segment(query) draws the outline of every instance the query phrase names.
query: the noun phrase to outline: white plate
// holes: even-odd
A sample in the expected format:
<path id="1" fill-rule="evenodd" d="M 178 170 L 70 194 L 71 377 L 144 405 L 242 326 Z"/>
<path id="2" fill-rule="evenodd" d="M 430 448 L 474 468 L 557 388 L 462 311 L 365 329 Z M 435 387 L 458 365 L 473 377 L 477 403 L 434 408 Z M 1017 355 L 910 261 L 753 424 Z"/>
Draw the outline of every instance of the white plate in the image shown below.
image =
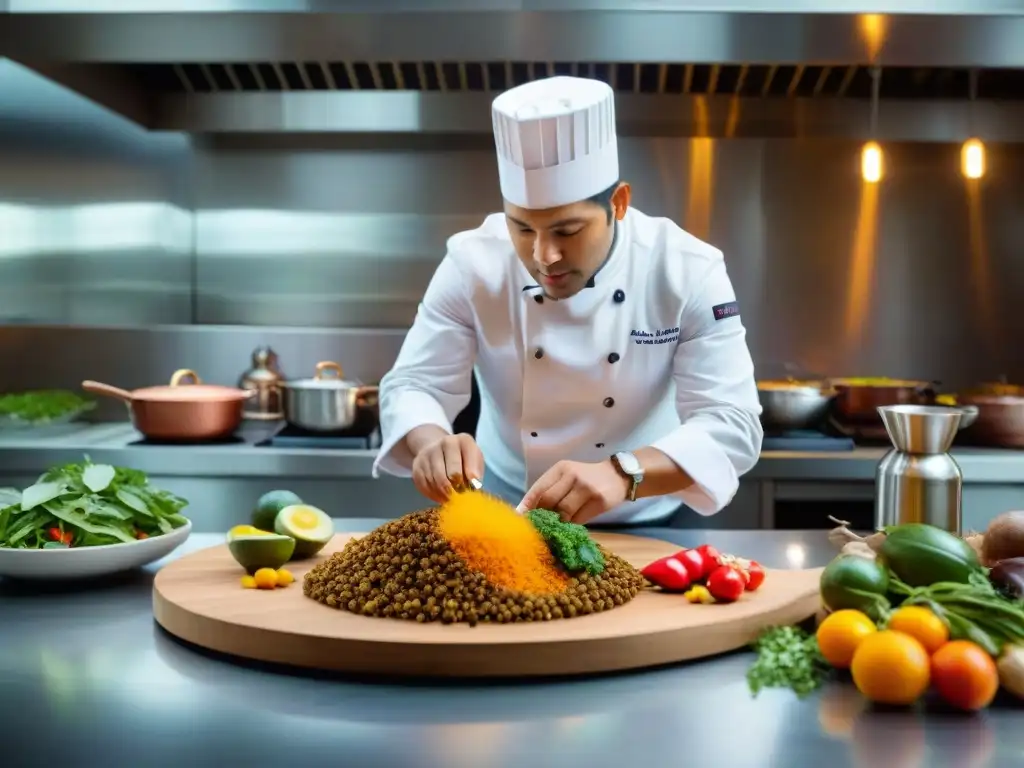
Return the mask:
<path id="1" fill-rule="evenodd" d="M 144 566 L 163 558 L 183 543 L 190 535 L 192 524 L 190 520 L 185 525 L 159 536 L 155 536 L 135 542 L 61 549 L 20 549 L 0 547 L 0 577 L 42 580 L 60 580 L 104 576 Z"/>

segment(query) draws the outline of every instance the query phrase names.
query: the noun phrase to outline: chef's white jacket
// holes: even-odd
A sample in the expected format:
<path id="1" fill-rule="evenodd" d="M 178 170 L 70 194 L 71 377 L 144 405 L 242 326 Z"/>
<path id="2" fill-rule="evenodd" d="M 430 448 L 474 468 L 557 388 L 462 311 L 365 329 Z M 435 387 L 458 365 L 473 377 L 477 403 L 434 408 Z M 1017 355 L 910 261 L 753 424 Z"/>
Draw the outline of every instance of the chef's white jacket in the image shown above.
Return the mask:
<path id="1" fill-rule="evenodd" d="M 666 454 L 693 479 L 694 485 L 671 496 L 628 501 L 596 519 L 595 523 L 638 523 L 667 517 L 683 502 L 701 515 L 712 515 L 728 504 L 736 493 L 739 479 L 759 458 L 763 432 L 758 418 L 761 412 L 746 335 L 722 253 L 666 220 L 629 209 L 619 228 L 612 252 L 589 286 L 568 300 L 548 300 L 515 254 L 503 213 L 489 216 L 479 228 L 451 236 L 447 253 L 432 279 L 395 364 L 380 383 L 382 445 L 372 471 L 410 477 L 412 459 L 401 440 L 415 427 L 430 424 L 451 431 L 454 418 L 469 402 L 474 364 L 481 398 L 481 410 L 476 437 L 490 471 L 511 487 L 526 489 L 560 459 L 599 463 L 615 452 L 653 446 Z"/>

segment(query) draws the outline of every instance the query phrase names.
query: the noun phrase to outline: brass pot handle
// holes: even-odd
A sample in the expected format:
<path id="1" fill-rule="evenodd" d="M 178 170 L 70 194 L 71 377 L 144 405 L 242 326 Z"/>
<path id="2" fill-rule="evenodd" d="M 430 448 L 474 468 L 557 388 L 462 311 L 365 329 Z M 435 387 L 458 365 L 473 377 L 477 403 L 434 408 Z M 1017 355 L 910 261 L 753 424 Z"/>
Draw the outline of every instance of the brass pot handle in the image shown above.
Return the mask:
<path id="1" fill-rule="evenodd" d="M 192 379 L 191 383 L 195 385 L 200 385 L 202 382 L 199 376 L 193 371 L 189 369 L 180 369 L 175 371 L 170 380 L 169 386 L 174 387 L 181 386 L 185 379 Z"/>
<path id="2" fill-rule="evenodd" d="M 379 395 L 379 386 L 374 385 L 359 387 L 356 392 L 356 404 L 360 407 L 369 407 L 377 404 Z"/>
<path id="3" fill-rule="evenodd" d="M 326 378 L 336 378 L 341 379 L 344 377 L 341 365 L 335 362 L 327 361 L 321 361 L 323 362 L 318 362 L 315 368 L 315 378 L 319 380 Z M 334 373 L 334 377 L 325 377 L 324 374 L 329 371 Z"/>

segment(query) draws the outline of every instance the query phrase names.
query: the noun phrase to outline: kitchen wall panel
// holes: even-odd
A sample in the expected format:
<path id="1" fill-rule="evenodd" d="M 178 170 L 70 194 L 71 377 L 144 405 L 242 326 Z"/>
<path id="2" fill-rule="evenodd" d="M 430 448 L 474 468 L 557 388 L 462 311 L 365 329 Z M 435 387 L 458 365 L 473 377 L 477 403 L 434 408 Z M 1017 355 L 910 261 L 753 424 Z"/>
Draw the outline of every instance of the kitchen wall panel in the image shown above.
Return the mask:
<path id="1" fill-rule="evenodd" d="M 192 240 L 190 142 L 184 135 L 152 134 L 9 60 L 0 59 L 0 322 L 125 325 L 192 322 Z"/>
<path id="2" fill-rule="evenodd" d="M 990 172 L 982 182 L 966 182 L 959 174 L 959 147 L 940 144 L 887 144 L 887 177 L 880 186 L 863 185 L 859 175 L 859 144 L 838 140 L 716 140 L 627 137 L 621 141 L 623 175 L 633 183 L 635 205 L 651 214 L 669 216 L 724 250 L 742 307 L 754 356 L 762 375 L 775 376 L 793 369 L 832 375 L 879 375 L 937 379 L 954 386 L 999 376 L 1024 377 L 1024 358 L 1012 342 L 1024 322 L 1013 306 L 1024 284 L 1017 253 L 1023 229 L 1024 147 L 1007 145 L 989 147 Z M 451 232 L 474 225 L 500 204 L 492 150 L 476 145 L 453 147 L 451 139 L 416 137 L 414 150 L 394 137 L 379 141 L 356 139 L 236 140 L 205 148 L 197 158 L 197 310 L 200 323 L 406 328 Z"/>
<path id="3" fill-rule="evenodd" d="M 191 150 L 183 137 L 141 133 L 116 121 L 96 129 L 103 111 L 81 119 L 52 107 L 33 121 L 7 107 L 0 150 L 0 196 L 7 218 L 0 234 L 0 355 L 40 355 L 30 366 L 0 366 L 0 390 L 59 383 L 65 387 L 90 376 L 133 387 L 163 381 L 178 366 L 196 367 L 207 381 L 234 382 L 256 343 L 272 343 L 290 375 L 306 375 L 317 359 L 338 359 L 359 378 L 374 380 L 391 364 L 450 233 L 475 225 L 501 204 L 489 137 L 387 136 L 256 136 L 209 139 Z M 980 182 L 965 182 L 959 173 L 959 147 L 939 144 L 886 144 L 886 180 L 868 188 L 859 180 L 859 144 L 840 140 L 706 140 L 631 136 L 622 139 L 622 168 L 634 187 L 634 204 L 651 214 L 669 216 L 723 249 L 739 296 L 759 376 L 779 376 L 787 365 L 829 375 L 887 375 L 940 380 L 953 387 L 1001 375 L 1024 381 L 1024 355 L 1016 341 L 1024 330 L 1024 316 L 1016 310 L 1024 291 L 1020 245 L 1024 234 L 1024 146 L 989 145 L 989 174 Z M 130 210 L 138 210 L 132 229 L 124 227 Z M 50 325 L 21 329 L 15 321 Z M 51 219 L 26 213 L 51 210 Z"/>
<path id="4" fill-rule="evenodd" d="M 196 237 L 198 318 L 201 323 L 406 328 L 452 232 L 474 227 L 501 205 L 493 149 L 451 146 L 449 138 L 419 142 L 418 149 L 365 147 L 363 139 L 331 148 L 301 146 L 253 149 L 243 145 L 202 150 L 197 157 Z M 759 200 L 761 144 L 737 143 L 719 160 L 722 170 L 715 174 L 716 148 L 708 141 L 703 151 L 691 152 L 689 141 L 627 139 L 622 142 L 622 161 L 635 185 L 635 203 L 649 213 L 692 222 L 697 230 L 714 228 L 723 234 L 717 244 L 728 251 L 741 295 L 757 312 L 762 257 Z"/>

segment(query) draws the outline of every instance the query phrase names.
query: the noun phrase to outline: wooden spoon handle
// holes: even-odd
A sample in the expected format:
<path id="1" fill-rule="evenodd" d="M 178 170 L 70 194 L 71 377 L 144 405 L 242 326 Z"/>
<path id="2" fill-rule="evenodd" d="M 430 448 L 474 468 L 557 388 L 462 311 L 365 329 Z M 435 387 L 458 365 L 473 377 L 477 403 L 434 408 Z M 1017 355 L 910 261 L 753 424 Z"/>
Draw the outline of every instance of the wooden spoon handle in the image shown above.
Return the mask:
<path id="1" fill-rule="evenodd" d="M 133 396 L 131 392 L 106 384 L 90 380 L 82 381 L 82 389 L 91 393 L 104 396 L 112 397 L 129 403 L 133 401 Z"/>

